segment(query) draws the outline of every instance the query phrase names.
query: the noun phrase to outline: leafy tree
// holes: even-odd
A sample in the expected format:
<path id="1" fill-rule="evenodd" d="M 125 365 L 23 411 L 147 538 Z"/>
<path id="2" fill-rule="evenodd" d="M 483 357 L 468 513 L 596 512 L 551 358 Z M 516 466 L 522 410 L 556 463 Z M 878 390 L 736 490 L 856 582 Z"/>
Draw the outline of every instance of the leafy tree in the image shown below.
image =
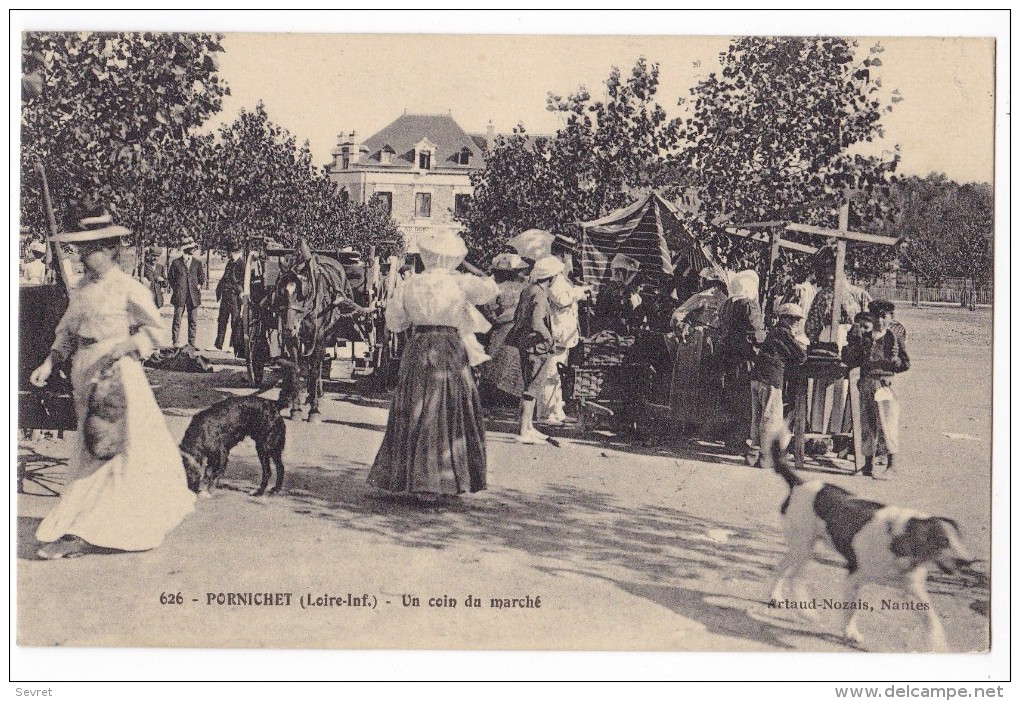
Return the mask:
<path id="1" fill-rule="evenodd" d="M 863 59 L 858 59 L 855 40 L 829 37 L 746 37 L 734 40 L 721 57 L 721 71 L 708 76 L 692 89 L 690 99 L 680 103 L 689 108 L 682 134 L 689 145 L 670 164 L 673 196 L 693 189 L 701 203 L 700 221 L 711 223 L 704 232 L 730 266 L 765 268 L 765 248 L 723 234 L 722 227 L 729 223 L 791 221 L 829 227 L 838 225 L 838 207 L 847 192 L 852 192 L 850 228 L 878 233 L 888 227 L 894 212 L 887 207 L 888 184 L 899 159 L 898 148 L 879 157 L 861 155 L 861 146 L 885 135 L 880 120 L 901 99 L 897 90 L 885 97 L 877 70 L 881 65 L 882 46 L 874 45 Z M 890 247 L 849 245 L 848 270 L 859 277 L 881 272 L 897 253 Z M 782 270 L 786 276 L 794 275 L 795 260 L 784 252 Z M 815 238 L 803 241 L 817 245 L 821 242 Z"/>
<path id="2" fill-rule="evenodd" d="M 606 100 L 594 100 L 584 87 L 566 97 L 549 94 L 546 108 L 563 116 L 563 126 L 552 136 L 531 136 L 521 124 L 508 136 L 499 136 L 486 155 L 485 168 L 472 176 L 474 194 L 468 210 L 458 219 L 468 227 L 467 237 L 473 261 L 482 262 L 498 251 L 508 238 L 531 227 L 576 236 L 578 222 L 597 218 L 633 200 L 635 192 L 658 183 L 666 156 L 677 144 L 678 122 L 668 119 L 664 109 L 654 101 L 658 85 L 659 67 L 641 58 L 626 78 L 614 66 L 606 83 Z"/>
<path id="3" fill-rule="evenodd" d="M 993 199 L 991 186 L 985 183 L 960 184 L 949 180 L 945 175 L 933 173 L 924 178 L 910 177 L 896 183 L 893 194 L 901 211 L 897 226 L 904 240 L 900 256 L 902 270 L 914 274 L 923 284 L 938 287 L 949 277 L 960 277 L 983 283 L 991 281 L 993 267 L 992 249 L 993 213 Z"/>
<path id="4" fill-rule="evenodd" d="M 502 249 L 506 240 L 526 229 L 537 228 L 563 232 L 570 229 L 573 223 L 567 210 L 560 208 L 558 190 L 561 184 L 549 164 L 549 139 L 545 137 L 532 138 L 520 124 L 510 136 L 498 136 L 486 156 L 484 169 L 472 174 L 473 194 L 467 209 L 458 219 L 468 227 L 465 239 L 469 247 L 469 258 L 481 264 L 489 260 Z"/>
<path id="5" fill-rule="evenodd" d="M 377 245 L 379 254 L 387 254 L 402 247 L 400 234 L 380 201 L 367 204 L 350 203 L 324 170 L 316 170 L 308 143 L 298 146 L 293 136 L 270 120 L 261 101 L 252 111 L 242 110 L 232 123 L 221 127 L 208 170 L 211 220 L 206 239 L 211 246 L 221 246 L 227 238 L 244 238 L 251 235 L 267 236 L 291 246 L 299 236 L 307 238 L 311 245 L 322 248 L 337 248 L 352 246 L 366 254 L 371 245 Z"/>
<path id="6" fill-rule="evenodd" d="M 295 138 L 270 120 L 263 104 L 259 102 L 253 111 L 242 109 L 233 122 L 222 126 L 219 131 L 215 157 L 216 167 L 210 174 L 213 205 L 211 212 L 212 226 L 207 235 L 210 246 L 221 246 L 227 238 L 261 235 L 279 238 L 284 230 L 296 224 L 302 172 L 298 161 L 299 155 Z"/>
<path id="7" fill-rule="evenodd" d="M 222 50 L 220 34 L 116 33 L 83 32 L 79 33 L 26 33 L 21 47 L 24 69 L 21 135 L 21 221 L 41 229 L 44 225 L 39 179 L 33 170 L 38 162 L 46 168 L 55 207 L 66 228 L 75 227 L 82 205 L 99 203 L 109 208 L 119 221 L 144 233 L 148 204 L 153 198 L 155 164 L 180 148 L 191 131 L 218 110 L 229 89 L 217 75 L 216 55 Z"/>

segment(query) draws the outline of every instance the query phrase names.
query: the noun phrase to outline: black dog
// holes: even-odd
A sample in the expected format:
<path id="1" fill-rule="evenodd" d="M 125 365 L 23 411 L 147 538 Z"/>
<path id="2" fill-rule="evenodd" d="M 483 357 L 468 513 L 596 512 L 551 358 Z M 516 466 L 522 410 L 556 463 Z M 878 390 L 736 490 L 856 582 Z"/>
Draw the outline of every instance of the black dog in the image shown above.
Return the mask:
<path id="1" fill-rule="evenodd" d="M 225 470 L 230 450 L 248 436 L 254 440 L 262 469 L 261 484 L 251 494 L 258 497 L 265 493 L 271 474 L 271 462 L 276 463 L 276 481 L 269 493 L 276 494 L 281 490 L 285 471 L 282 456 L 286 438 L 286 425 L 279 413 L 282 407 L 288 405 L 295 390 L 294 367 L 283 360 L 280 364 L 285 373 L 279 401 L 256 396 L 267 389 L 245 396 L 229 398 L 216 403 L 194 416 L 179 445 L 190 490 L 201 494 L 201 483 L 204 476 L 208 493 L 214 489 Z"/>

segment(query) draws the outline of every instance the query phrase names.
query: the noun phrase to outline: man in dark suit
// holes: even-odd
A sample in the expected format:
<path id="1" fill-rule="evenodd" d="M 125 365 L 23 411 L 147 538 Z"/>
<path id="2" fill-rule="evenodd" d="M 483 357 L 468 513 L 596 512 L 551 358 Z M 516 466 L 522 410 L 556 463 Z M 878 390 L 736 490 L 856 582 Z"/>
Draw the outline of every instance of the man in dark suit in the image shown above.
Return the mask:
<path id="1" fill-rule="evenodd" d="M 159 260 L 160 251 L 158 247 L 152 246 L 146 251 L 143 270 L 144 277 L 149 283 L 155 304 L 157 308 L 161 308 L 164 304 L 164 286 L 166 282 L 166 268 Z"/>
<path id="2" fill-rule="evenodd" d="M 181 321 L 186 310 L 188 315 L 188 344 L 196 348 L 197 324 L 197 310 L 201 302 L 201 289 L 206 279 L 204 267 L 195 255 L 197 245 L 191 237 L 186 237 L 181 243 L 180 247 L 182 254 L 169 265 L 168 280 L 172 293 L 171 302 L 174 307 L 174 315 L 172 329 L 172 339 L 175 347 L 178 343 Z"/>
<path id="3" fill-rule="evenodd" d="M 243 343 L 241 336 L 241 298 L 244 286 L 245 270 L 245 262 L 241 254 L 240 247 L 237 242 L 231 241 L 227 244 L 228 258 L 222 277 L 216 287 L 216 296 L 220 304 L 215 348 L 219 351 L 223 349 L 228 322 L 231 328 L 231 339 L 230 344 L 236 354 Z"/>

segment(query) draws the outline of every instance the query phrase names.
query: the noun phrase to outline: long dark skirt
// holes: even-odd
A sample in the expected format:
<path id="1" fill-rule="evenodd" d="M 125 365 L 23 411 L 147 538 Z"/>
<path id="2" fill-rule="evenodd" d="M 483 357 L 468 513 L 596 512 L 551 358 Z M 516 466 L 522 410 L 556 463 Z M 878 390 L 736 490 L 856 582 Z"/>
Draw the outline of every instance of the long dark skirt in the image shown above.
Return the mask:
<path id="1" fill-rule="evenodd" d="M 506 339 L 513 326 L 513 321 L 499 325 L 495 325 L 491 331 L 487 351 L 493 358 L 482 366 L 482 379 L 496 389 L 519 400 L 525 389 L 521 370 L 519 350 L 516 346 L 506 344 Z"/>
<path id="2" fill-rule="evenodd" d="M 464 348 L 455 329 L 446 327 L 430 327 L 414 332 L 403 354 L 396 388 L 383 441 L 369 474 L 368 483 L 389 492 L 407 493 L 458 494 L 467 491 L 476 492 L 486 488 L 486 454 L 481 402 Z"/>
<path id="3" fill-rule="evenodd" d="M 725 369 L 719 381 L 721 392 L 716 408 L 702 428 L 701 435 L 709 440 L 722 440 L 733 455 L 740 455 L 746 452 L 750 435 L 751 413 L 751 386 L 749 362 L 738 361 Z"/>
<path id="4" fill-rule="evenodd" d="M 698 427 L 702 424 L 716 411 L 720 396 L 721 383 L 712 358 L 717 341 L 714 333 L 703 327 L 697 327 L 692 329 L 686 341 L 680 343 L 677 348 L 670 390 L 670 404 L 674 417 L 678 421 Z"/>

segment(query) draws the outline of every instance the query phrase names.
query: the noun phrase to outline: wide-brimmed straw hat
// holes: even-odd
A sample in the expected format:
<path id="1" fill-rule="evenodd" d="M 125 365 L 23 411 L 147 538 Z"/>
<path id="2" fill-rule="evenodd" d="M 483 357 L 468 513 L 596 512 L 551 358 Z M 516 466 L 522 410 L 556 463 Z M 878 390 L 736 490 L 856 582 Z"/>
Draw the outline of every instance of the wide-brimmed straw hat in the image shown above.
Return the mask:
<path id="1" fill-rule="evenodd" d="M 186 235 L 181 241 L 178 247 L 182 252 L 197 248 L 197 244 L 192 237 Z"/>
<path id="2" fill-rule="evenodd" d="M 537 281 L 554 277 L 560 274 L 564 271 L 564 264 L 560 259 L 552 255 L 548 255 L 538 260 L 535 265 L 530 274 L 531 281 Z"/>
<path id="3" fill-rule="evenodd" d="M 520 256 L 536 261 L 541 258 L 552 253 L 552 243 L 555 235 L 547 231 L 539 229 L 529 229 L 508 240 L 507 245 L 513 247 Z"/>
<path id="4" fill-rule="evenodd" d="M 468 251 L 466 244 L 460 236 L 451 230 L 438 230 L 419 237 L 417 241 L 417 245 L 420 251 L 451 258 L 466 256 Z"/>
<path id="5" fill-rule="evenodd" d="M 59 233 L 50 237 L 52 241 L 68 243 L 75 243 L 112 238 L 120 238 L 131 234 L 130 230 L 125 227 L 113 224 L 111 215 L 107 214 L 85 218 L 79 221 L 80 231 Z"/>
<path id="6" fill-rule="evenodd" d="M 37 241 L 30 244 L 28 248 L 32 252 L 39 254 L 46 254 L 46 248 L 45 244 Z"/>
<path id="7" fill-rule="evenodd" d="M 503 253 L 494 257 L 491 263 L 490 270 L 504 270 L 509 271 L 526 269 L 529 265 L 519 255 L 511 253 Z"/>

